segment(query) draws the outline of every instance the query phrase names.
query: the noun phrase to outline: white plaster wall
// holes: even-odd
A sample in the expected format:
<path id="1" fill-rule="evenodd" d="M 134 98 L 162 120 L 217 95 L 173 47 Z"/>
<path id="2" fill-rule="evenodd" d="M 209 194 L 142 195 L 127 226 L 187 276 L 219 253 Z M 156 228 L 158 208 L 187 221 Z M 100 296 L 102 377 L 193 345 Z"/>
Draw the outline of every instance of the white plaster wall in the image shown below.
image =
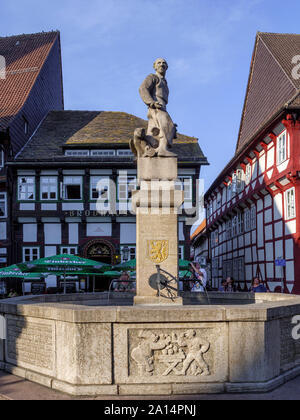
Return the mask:
<path id="1" fill-rule="evenodd" d="M 78 244 L 79 242 L 78 227 L 78 223 L 70 223 L 68 224 L 69 232 L 69 244 Z"/>

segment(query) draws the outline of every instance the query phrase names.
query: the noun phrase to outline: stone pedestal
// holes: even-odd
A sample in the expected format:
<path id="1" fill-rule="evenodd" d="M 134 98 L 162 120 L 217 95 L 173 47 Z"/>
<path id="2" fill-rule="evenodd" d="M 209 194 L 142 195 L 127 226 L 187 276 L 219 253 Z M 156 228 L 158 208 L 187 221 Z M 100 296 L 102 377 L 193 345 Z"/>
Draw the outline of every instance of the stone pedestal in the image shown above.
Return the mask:
<path id="1" fill-rule="evenodd" d="M 183 201 L 183 192 L 175 189 L 175 181 L 177 177 L 177 158 L 159 158 L 138 158 L 138 181 L 140 189 L 133 195 L 133 207 L 136 211 L 137 229 L 137 266 L 136 270 L 137 292 L 133 304 L 140 305 L 166 304 L 177 305 L 182 304 L 182 298 L 179 297 L 177 292 L 172 289 L 172 299 L 170 298 L 167 288 L 163 288 L 158 295 L 156 290 L 148 283 L 152 275 L 154 279 L 157 272 L 157 265 L 178 279 L 178 209 Z M 167 278 L 169 287 L 177 288 L 177 283 L 167 273 L 160 273 Z"/>

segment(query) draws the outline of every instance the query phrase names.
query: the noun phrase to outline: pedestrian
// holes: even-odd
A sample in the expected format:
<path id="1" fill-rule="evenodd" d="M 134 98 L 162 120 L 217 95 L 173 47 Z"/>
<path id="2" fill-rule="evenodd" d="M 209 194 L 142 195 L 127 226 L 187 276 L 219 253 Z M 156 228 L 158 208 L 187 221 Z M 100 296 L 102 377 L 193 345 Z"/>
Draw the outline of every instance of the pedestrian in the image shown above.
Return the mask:
<path id="1" fill-rule="evenodd" d="M 125 291 L 129 290 L 130 282 L 129 284 L 130 277 L 126 271 L 123 271 L 119 279 L 119 286 L 118 290 L 121 291 Z"/>
<path id="2" fill-rule="evenodd" d="M 263 284 L 261 280 L 257 277 L 254 277 L 252 283 L 250 290 L 251 292 L 258 293 L 256 292 L 263 293 L 268 292 L 266 288 Z"/>
<path id="3" fill-rule="evenodd" d="M 236 292 L 236 287 L 234 283 L 234 279 L 230 276 L 229 275 L 226 279 L 226 292 Z"/>
<path id="4" fill-rule="evenodd" d="M 206 280 L 204 276 L 204 274 L 198 262 L 192 263 L 191 261 L 190 265 L 192 270 L 193 276 L 194 281 L 193 284 L 191 291 L 196 291 L 203 292 L 205 287 L 206 287 Z"/>
<path id="5" fill-rule="evenodd" d="M 219 287 L 218 291 L 221 292 L 226 292 L 227 282 L 227 280 L 222 280 L 221 285 Z"/>

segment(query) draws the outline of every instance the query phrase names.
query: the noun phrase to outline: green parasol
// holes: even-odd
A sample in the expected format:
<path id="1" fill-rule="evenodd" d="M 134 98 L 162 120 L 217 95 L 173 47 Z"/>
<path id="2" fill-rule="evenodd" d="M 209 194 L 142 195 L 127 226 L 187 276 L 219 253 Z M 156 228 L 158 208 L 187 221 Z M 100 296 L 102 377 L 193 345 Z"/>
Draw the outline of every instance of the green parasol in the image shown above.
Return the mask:
<path id="1" fill-rule="evenodd" d="M 46 273 L 38 273 L 22 272 L 18 266 L 18 265 L 15 264 L 10 266 L 0 269 L 0 278 L 38 278 L 44 276 L 42 277 L 49 275 Z"/>
<path id="2" fill-rule="evenodd" d="M 181 259 L 180 258 L 178 262 L 179 268 L 179 269 L 184 270 L 190 269 L 189 268 L 191 261 Z"/>
<path id="3" fill-rule="evenodd" d="M 22 263 L 17 265 L 22 271 L 34 273 L 42 273 L 46 272 L 47 274 L 60 275 L 64 275 L 64 293 L 66 292 L 66 288 L 65 275 L 97 275 L 101 274 L 110 267 L 109 265 L 88 259 L 83 258 L 78 256 L 66 254 L 61 254 L 50 257 L 47 257 L 32 261 L 28 263 Z"/>
<path id="4" fill-rule="evenodd" d="M 113 271 L 106 271 L 102 274 L 103 276 L 112 277 L 120 277 L 122 273 L 119 271 L 115 271 L 111 270 Z"/>
<path id="5" fill-rule="evenodd" d="M 134 271 L 136 267 L 136 259 L 132 259 L 130 260 L 125 262 L 114 266 L 113 268 L 116 269 L 124 271 Z"/>
<path id="6" fill-rule="evenodd" d="M 179 279 L 183 279 L 184 278 L 188 279 L 192 277 L 192 273 L 190 271 L 186 270 L 182 271 L 179 271 Z"/>

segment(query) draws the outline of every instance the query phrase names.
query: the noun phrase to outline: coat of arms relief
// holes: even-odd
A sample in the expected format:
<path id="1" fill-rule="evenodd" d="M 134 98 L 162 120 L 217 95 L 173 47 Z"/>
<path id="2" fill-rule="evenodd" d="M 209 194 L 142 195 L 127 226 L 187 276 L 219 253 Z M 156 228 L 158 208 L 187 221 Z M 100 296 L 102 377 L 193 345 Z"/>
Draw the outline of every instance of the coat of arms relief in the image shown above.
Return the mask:
<path id="1" fill-rule="evenodd" d="M 153 262 L 157 264 L 159 264 L 167 259 L 169 255 L 169 241 L 167 240 L 147 240 L 147 257 Z"/>
<path id="2" fill-rule="evenodd" d="M 157 334 L 149 330 L 142 330 L 138 335 L 138 344 L 132 350 L 130 355 L 132 359 L 137 366 L 139 375 L 143 376 L 148 375 L 160 375 L 165 376 L 173 374 L 178 376 L 185 375 L 210 375 L 210 370 L 207 362 L 204 358 L 204 354 L 208 352 L 210 348 L 210 344 L 205 338 L 198 336 L 196 330 L 189 329 L 185 331 L 178 333 L 173 332 L 169 334 Z"/>

